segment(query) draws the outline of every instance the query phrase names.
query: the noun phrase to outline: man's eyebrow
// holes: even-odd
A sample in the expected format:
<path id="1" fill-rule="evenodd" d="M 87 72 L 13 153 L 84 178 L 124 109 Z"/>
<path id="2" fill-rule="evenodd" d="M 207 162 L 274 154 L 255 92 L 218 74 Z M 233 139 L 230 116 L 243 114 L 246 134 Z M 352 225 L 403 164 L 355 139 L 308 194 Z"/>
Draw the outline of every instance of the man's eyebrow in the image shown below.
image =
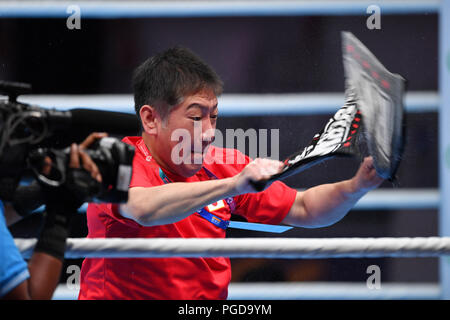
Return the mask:
<path id="1" fill-rule="evenodd" d="M 192 108 L 197 108 L 195 107 L 202 109 L 209 109 L 209 107 L 198 103 L 193 103 L 191 104 L 185 109 L 188 110 Z M 218 104 L 217 104 L 213 106 L 212 111 L 214 111 L 218 109 Z"/>

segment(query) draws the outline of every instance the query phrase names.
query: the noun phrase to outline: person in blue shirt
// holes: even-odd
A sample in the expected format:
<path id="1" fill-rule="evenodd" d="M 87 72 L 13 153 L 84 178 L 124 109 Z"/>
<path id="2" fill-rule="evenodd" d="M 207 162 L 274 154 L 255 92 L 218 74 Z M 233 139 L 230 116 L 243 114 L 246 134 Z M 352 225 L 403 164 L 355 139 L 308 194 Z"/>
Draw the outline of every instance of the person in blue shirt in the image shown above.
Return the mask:
<path id="1" fill-rule="evenodd" d="M 4 296 L 20 284 L 29 279 L 30 275 L 27 264 L 21 255 L 18 249 L 15 245 L 13 238 L 7 227 L 4 215 L 4 207 L 3 202 L 0 201 L 0 297 Z"/>
<path id="2" fill-rule="evenodd" d="M 12 299 L 16 300 L 29 299 L 37 299 L 42 300 L 51 298 L 59 282 L 64 257 L 65 245 L 69 232 L 70 217 L 81 205 L 84 201 L 76 198 L 68 187 L 64 185 L 47 192 L 34 183 L 34 185 L 16 188 L 16 194 L 20 200 L 12 203 L 5 203 L 0 200 L 0 299 Z M 13 224 L 42 204 L 46 205 L 45 221 L 33 253 L 27 264 L 15 244 L 13 238 L 7 226 Z M 83 149 L 88 147 L 95 140 L 104 137 L 105 133 L 92 133 L 80 146 L 72 144 L 71 149 L 68 173 L 81 170 L 97 182 L 101 182 L 101 176 L 97 166 Z M 49 157 L 41 172 L 50 175 L 51 165 Z"/>

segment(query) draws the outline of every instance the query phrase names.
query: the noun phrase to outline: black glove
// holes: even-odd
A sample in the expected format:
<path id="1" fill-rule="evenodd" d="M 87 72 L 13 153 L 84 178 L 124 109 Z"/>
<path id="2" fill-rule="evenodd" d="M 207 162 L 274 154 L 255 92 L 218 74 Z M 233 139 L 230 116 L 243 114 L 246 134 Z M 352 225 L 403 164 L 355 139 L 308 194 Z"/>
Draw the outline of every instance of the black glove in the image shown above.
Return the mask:
<path id="1" fill-rule="evenodd" d="M 43 187 L 45 195 L 46 208 L 45 221 L 35 251 L 47 253 L 63 261 L 66 245 L 66 240 L 69 235 L 71 218 L 80 206 L 100 190 L 100 183 L 91 177 L 89 173 L 83 169 L 77 169 L 69 168 L 67 172 L 67 180 L 61 187 L 51 187 L 47 186 Z"/>
<path id="2" fill-rule="evenodd" d="M 30 185 L 22 186 L 18 186 L 12 198 L 11 204 L 15 210 L 20 216 L 24 217 L 28 215 L 41 206 L 45 204 L 45 194 L 41 186 L 37 181 L 33 181 Z"/>

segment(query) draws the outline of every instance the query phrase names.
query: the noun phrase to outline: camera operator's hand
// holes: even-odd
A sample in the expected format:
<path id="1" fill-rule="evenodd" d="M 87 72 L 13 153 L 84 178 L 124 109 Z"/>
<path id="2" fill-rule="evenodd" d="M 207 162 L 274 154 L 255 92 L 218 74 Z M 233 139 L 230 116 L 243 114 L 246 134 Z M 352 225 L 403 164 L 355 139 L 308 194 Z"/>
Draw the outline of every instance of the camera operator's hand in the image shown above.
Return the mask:
<path id="1" fill-rule="evenodd" d="M 92 160 L 83 150 L 86 149 L 96 141 L 103 138 L 107 136 L 107 133 L 102 133 L 94 132 L 89 135 L 79 146 L 79 153 L 83 163 L 83 167 L 86 171 L 90 172 L 92 177 L 101 183 L 102 178 L 98 168 L 96 164 Z M 74 153 L 73 157 L 71 152 L 71 157 L 69 166 L 79 167 L 79 160 Z"/>
<path id="2" fill-rule="evenodd" d="M 82 168 L 89 172 L 92 178 L 100 182 L 102 181 L 101 175 L 98 168 L 96 164 L 84 150 L 86 149 L 96 141 L 107 136 L 107 133 L 101 133 L 96 132 L 92 133 L 78 146 L 75 144 L 71 145 L 70 155 L 69 168 L 76 169 L 80 168 L 80 161 L 82 165 Z M 51 172 L 52 165 L 52 161 L 49 156 L 45 158 L 45 163 L 42 169 L 42 174 L 49 176 Z"/>
<path id="3" fill-rule="evenodd" d="M 73 203 L 70 207 L 79 207 L 83 202 L 88 200 L 89 193 L 97 188 L 102 179 L 97 166 L 94 162 L 84 150 L 90 146 L 97 140 L 106 137 L 107 133 L 91 133 L 79 146 L 73 145 L 71 149 L 66 173 L 72 183 L 69 183 L 69 189 L 77 189 L 82 191 L 76 192 L 81 201 Z M 31 184 L 17 187 L 10 203 L 5 204 L 5 216 L 8 225 L 12 225 L 42 206 L 49 203 L 56 196 L 55 192 L 56 188 L 48 188 L 44 187 L 37 181 L 33 181 Z M 51 157 L 47 156 L 39 171 L 47 177 L 51 177 L 53 163 Z M 73 187 L 74 175 L 79 178 L 75 180 L 89 181 L 88 185 L 91 185 L 91 189 L 85 185 L 80 185 L 76 188 Z M 48 195 L 55 195 L 49 199 Z M 94 178 L 90 180 L 89 176 Z"/>
<path id="4" fill-rule="evenodd" d="M 100 172 L 96 164 L 84 150 L 86 149 L 96 141 L 107 136 L 106 133 L 93 132 L 79 145 L 73 143 L 70 148 L 70 154 L 68 167 L 66 175 L 66 181 L 63 186 L 56 188 L 49 188 L 46 196 L 47 202 L 47 206 L 62 206 L 67 210 L 76 210 L 85 202 L 90 200 L 90 198 L 100 190 L 100 186 L 102 179 Z M 48 157 L 46 160 L 47 165 L 43 169 L 44 174 L 51 174 L 51 161 Z"/>
<path id="5" fill-rule="evenodd" d="M 107 133 L 93 132 L 95 133 L 91 133 L 81 144 L 80 142 L 80 147 L 81 149 L 85 149 L 92 145 L 92 144 L 98 140 L 103 139 L 101 138 L 107 137 Z"/>
<path id="6" fill-rule="evenodd" d="M 35 248 L 35 251 L 49 254 L 60 260 L 64 260 L 65 243 L 68 236 L 71 217 L 83 203 L 89 200 L 91 196 L 100 190 L 101 176 L 97 166 L 87 153 L 82 150 L 86 148 L 96 140 L 103 137 L 104 134 L 93 133 L 86 138 L 80 146 L 72 144 L 70 150 L 69 163 L 66 172 L 66 180 L 64 184 L 58 187 L 54 187 L 44 186 L 46 210 L 45 221 L 39 240 Z M 47 158 L 43 170 L 44 174 L 51 175 L 52 166 L 50 161 Z"/>

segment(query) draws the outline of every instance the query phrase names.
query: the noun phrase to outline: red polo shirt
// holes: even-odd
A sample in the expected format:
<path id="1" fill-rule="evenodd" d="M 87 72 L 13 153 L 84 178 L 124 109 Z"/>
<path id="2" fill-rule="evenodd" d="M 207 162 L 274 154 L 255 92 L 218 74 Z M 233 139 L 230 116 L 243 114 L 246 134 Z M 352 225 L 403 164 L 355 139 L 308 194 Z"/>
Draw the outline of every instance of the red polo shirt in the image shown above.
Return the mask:
<path id="1" fill-rule="evenodd" d="M 181 300 L 196 299 L 226 299 L 231 275 L 231 267 L 229 258 L 222 257 L 214 258 L 86 258 L 82 266 L 79 299 L 177 299 Z M 225 238 L 225 231 L 195 213 L 176 223 L 165 225 L 146 227 L 140 225 L 134 221 L 123 217 L 118 210 L 118 205 L 110 204 L 89 204 L 87 212 L 88 238 Z M 235 207 L 232 208 L 223 200 L 205 207 L 208 211 L 221 218 L 229 220 L 232 213 L 242 215 L 250 222 L 278 224 L 285 218 L 295 199 L 296 191 L 280 182 L 276 182 L 263 192 L 251 194 L 246 194 L 234 197 Z M 146 149 L 141 137 L 127 137 L 123 141 L 137 147 L 133 163 L 133 173 L 130 187 L 152 187 L 165 184 L 159 176 L 159 167 L 154 159 L 142 152 L 139 147 Z M 210 146 L 204 166 L 219 179 L 233 176 L 239 173 L 251 160 L 236 150 L 218 148 Z M 182 182 L 192 182 L 209 180 L 210 178 L 203 169 L 189 179 L 165 173 L 171 181 Z M 219 161 L 211 161 L 212 157 Z M 245 160 L 239 162 L 230 160 Z"/>

